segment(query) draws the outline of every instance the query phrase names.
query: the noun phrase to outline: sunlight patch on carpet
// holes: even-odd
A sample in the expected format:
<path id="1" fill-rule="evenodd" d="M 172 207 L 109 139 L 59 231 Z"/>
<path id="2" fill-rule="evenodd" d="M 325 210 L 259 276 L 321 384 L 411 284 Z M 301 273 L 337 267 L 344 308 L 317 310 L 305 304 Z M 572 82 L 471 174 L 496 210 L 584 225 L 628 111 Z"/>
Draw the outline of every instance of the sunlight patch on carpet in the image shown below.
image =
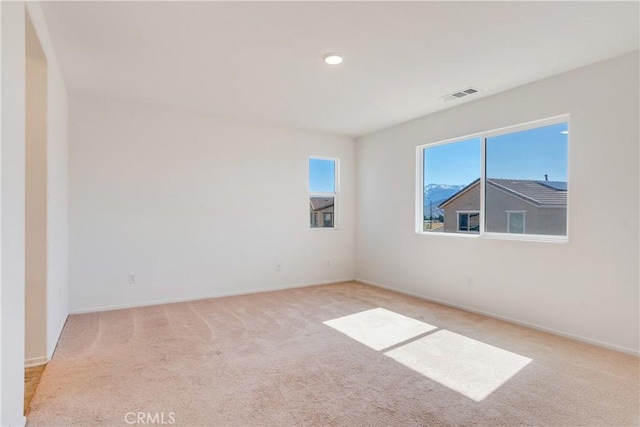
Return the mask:
<path id="1" fill-rule="evenodd" d="M 373 309 L 338 318 L 323 322 L 326 325 L 375 350 L 382 350 L 415 337 L 424 333 L 437 329 L 437 327 L 415 319 L 401 315 L 383 308 Z"/>
<path id="2" fill-rule="evenodd" d="M 385 353 L 389 357 L 415 371 L 479 403 L 533 360 L 528 358 L 475 340 L 446 330 L 441 330 Z"/>

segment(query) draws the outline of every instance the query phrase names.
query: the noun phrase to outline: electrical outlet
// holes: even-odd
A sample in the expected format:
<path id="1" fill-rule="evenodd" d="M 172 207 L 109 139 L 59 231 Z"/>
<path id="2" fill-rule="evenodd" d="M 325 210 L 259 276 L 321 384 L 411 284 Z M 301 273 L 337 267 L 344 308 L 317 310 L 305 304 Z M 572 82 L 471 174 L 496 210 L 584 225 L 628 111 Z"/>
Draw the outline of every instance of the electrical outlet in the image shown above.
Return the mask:
<path id="1" fill-rule="evenodd" d="M 327 264 L 326 262 L 327 268 L 329 268 L 331 267 L 331 263 L 330 260 L 327 260 Z"/>
<path id="2" fill-rule="evenodd" d="M 279 263 L 276 263 L 276 272 L 280 272 L 281 270 L 281 263 L 277 262 Z"/>
<path id="3" fill-rule="evenodd" d="M 129 284 L 135 284 L 136 282 L 136 277 L 135 273 L 129 273 Z"/>

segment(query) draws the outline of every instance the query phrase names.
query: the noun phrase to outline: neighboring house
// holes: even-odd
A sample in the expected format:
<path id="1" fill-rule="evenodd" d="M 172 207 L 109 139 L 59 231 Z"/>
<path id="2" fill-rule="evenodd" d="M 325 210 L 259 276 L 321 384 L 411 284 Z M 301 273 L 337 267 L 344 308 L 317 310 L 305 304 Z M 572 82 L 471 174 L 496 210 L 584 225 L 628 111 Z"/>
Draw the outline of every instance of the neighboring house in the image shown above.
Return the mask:
<path id="1" fill-rule="evenodd" d="M 506 179 L 488 179 L 486 181 L 486 232 L 555 235 L 566 235 L 567 209 L 567 182 Z M 437 206 L 444 210 L 444 232 L 463 232 L 470 233 L 479 232 L 480 190 L 480 180 L 477 179 Z"/>
<path id="2" fill-rule="evenodd" d="M 312 228 L 334 227 L 334 197 L 310 197 L 310 223 Z"/>

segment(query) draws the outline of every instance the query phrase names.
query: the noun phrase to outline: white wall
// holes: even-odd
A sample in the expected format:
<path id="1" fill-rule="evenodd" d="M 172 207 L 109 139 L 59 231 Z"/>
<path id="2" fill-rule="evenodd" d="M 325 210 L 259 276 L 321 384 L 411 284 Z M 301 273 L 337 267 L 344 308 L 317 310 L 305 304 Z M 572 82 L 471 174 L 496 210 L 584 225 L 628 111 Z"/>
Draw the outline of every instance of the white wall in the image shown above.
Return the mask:
<path id="1" fill-rule="evenodd" d="M 23 408 L 24 384 L 24 328 L 25 238 L 24 234 L 25 214 L 25 75 L 25 11 L 23 2 L 0 2 L 1 66 L 1 98 L 0 185 L 0 305 L 0 426 L 24 425 Z"/>
<path id="2" fill-rule="evenodd" d="M 357 165 L 356 276 L 361 280 L 502 317 L 631 352 L 639 351 L 639 161 L 639 56 L 637 52 L 576 70 L 393 127 L 359 138 L 356 144 Z M 571 113 L 569 149 L 569 243 L 564 244 L 466 238 L 441 235 L 418 235 L 414 233 L 415 197 L 415 146 L 557 115 Z"/>
<path id="3" fill-rule="evenodd" d="M 47 60 L 47 260 L 47 359 L 51 358 L 68 314 L 69 261 L 68 256 L 68 110 L 68 98 L 67 91 L 39 2 L 27 2 L 27 8 Z"/>
<path id="4" fill-rule="evenodd" d="M 26 21 L 26 79 L 25 96 L 26 100 L 25 157 L 25 312 L 25 362 L 27 366 L 41 364 L 47 362 L 47 180 L 47 62 L 30 19 Z"/>
<path id="5" fill-rule="evenodd" d="M 1 113 L 2 127 L 0 145 L 0 167 L 1 173 L 0 196 L 0 238 L 1 242 L 0 263 L 0 425 L 24 425 L 23 413 L 25 346 L 25 56 L 25 2 L 11 2 L 0 2 L 2 50 Z M 66 290 L 67 286 L 67 187 L 66 169 L 67 147 L 67 99 L 66 90 L 49 37 L 45 22 L 37 2 L 27 2 L 26 7 L 47 60 L 47 243 L 47 292 L 54 290 L 59 297 L 55 299 L 47 296 L 47 353 L 50 358 L 67 314 Z"/>
<path id="6" fill-rule="evenodd" d="M 354 279 L 354 143 L 352 138 L 272 127 L 214 117 L 198 116 L 158 107 L 92 96 L 72 96 L 70 102 L 70 310 L 74 312 L 222 295 Z M 308 159 L 311 155 L 337 157 L 341 160 L 340 230 L 309 230 Z M 137 283 L 129 284 L 128 273 L 135 273 Z M 276 271 L 276 263 L 281 263 L 281 271 Z"/>
<path id="7" fill-rule="evenodd" d="M 51 66 L 51 61 L 48 68 L 48 98 L 47 181 L 47 241 L 48 245 L 47 260 L 47 358 L 51 358 L 68 315 L 69 258 L 68 237 L 68 100 L 66 88 L 59 68 Z"/>

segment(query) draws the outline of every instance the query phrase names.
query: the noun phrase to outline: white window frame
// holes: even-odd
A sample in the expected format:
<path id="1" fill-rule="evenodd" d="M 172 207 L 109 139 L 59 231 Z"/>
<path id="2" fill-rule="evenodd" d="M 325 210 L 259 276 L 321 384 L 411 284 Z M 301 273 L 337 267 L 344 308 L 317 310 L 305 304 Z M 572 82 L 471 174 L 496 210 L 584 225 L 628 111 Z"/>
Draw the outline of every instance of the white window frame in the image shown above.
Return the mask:
<path id="1" fill-rule="evenodd" d="M 307 204 L 309 203 L 311 197 L 333 197 L 334 201 L 333 216 L 333 227 L 312 227 L 310 223 L 308 225 L 308 230 L 338 230 L 339 222 L 339 204 L 340 182 L 340 158 L 317 156 L 309 156 L 307 163 L 307 185 L 308 191 Z M 334 170 L 334 192 L 310 192 L 309 185 L 310 174 L 309 165 L 311 159 L 333 161 L 335 165 Z"/>
<path id="2" fill-rule="evenodd" d="M 456 213 L 456 220 L 457 222 L 456 229 L 458 233 L 478 234 L 479 232 L 468 230 L 464 231 L 460 230 L 460 214 L 467 214 L 467 218 L 468 224 L 467 228 L 469 228 L 470 218 L 469 214 L 473 214 L 477 213 L 480 216 L 480 211 L 476 210 L 458 210 L 460 211 L 455 211 Z M 480 218 L 478 219 L 480 222 Z"/>
<path id="3" fill-rule="evenodd" d="M 567 136 L 567 152 L 570 150 L 570 114 L 564 114 L 547 118 L 481 132 L 420 145 L 416 147 L 415 226 L 416 234 L 435 236 L 452 236 L 474 238 L 509 240 L 516 240 L 553 243 L 565 243 L 569 242 L 570 194 L 570 179 L 567 179 L 567 213 L 566 234 L 562 236 L 489 232 L 485 231 L 486 156 L 486 139 L 493 137 L 567 122 L 567 128 L 569 132 Z M 470 232 L 440 233 L 424 232 L 423 227 L 424 183 L 424 150 L 431 147 L 465 141 L 479 138 L 481 143 L 480 176 L 480 233 Z M 569 155 L 567 165 L 567 176 L 570 176 Z"/>
<path id="4" fill-rule="evenodd" d="M 526 215 L 527 211 L 525 210 L 506 210 L 507 218 L 507 231 L 505 231 L 509 234 L 517 234 L 519 235 L 526 234 Z M 523 228 L 523 233 L 512 233 L 511 230 L 510 226 L 511 220 L 511 215 L 515 213 L 516 214 L 522 214 L 522 218 L 523 218 L 522 222 Z"/>

